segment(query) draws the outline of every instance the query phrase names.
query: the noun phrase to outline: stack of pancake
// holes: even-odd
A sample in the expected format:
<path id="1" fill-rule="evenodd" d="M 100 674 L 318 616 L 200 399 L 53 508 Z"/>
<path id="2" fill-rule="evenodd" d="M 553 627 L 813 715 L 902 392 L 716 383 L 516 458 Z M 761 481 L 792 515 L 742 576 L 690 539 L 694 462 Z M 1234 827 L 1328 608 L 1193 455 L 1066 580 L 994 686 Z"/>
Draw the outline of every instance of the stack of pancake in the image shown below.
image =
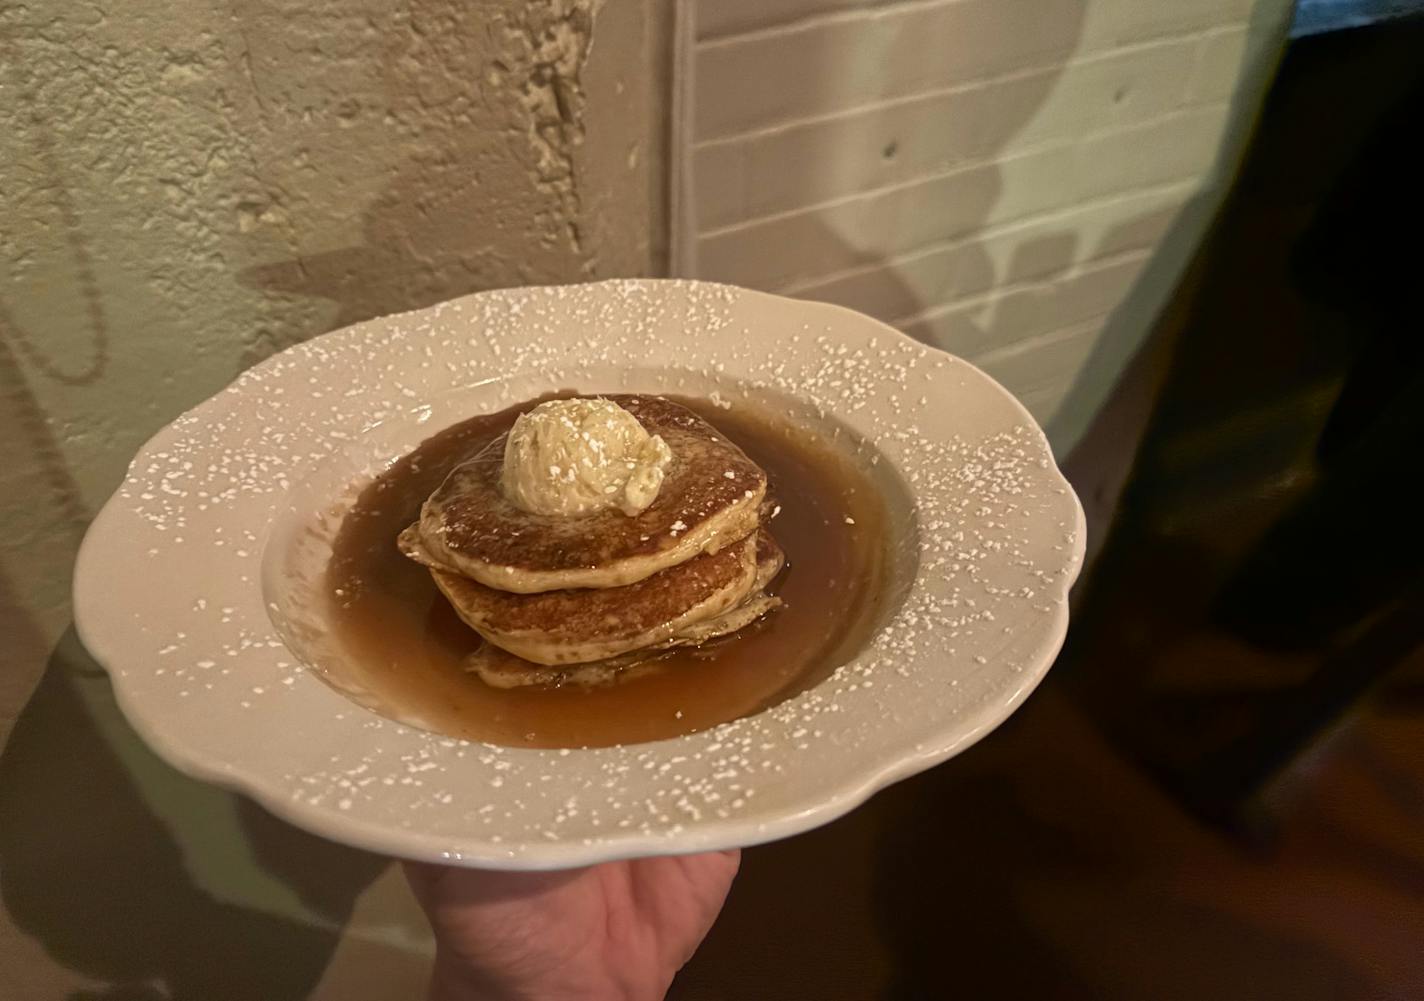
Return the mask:
<path id="1" fill-rule="evenodd" d="M 490 685 L 602 684 L 624 677 L 676 647 L 700 644 L 744 628 L 781 603 L 764 589 L 783 568 L 784 555 L 764 525 L 769 519 L 766 474 L 739 449 L 692 411 L 657 396 L 607 396 L 627 411 L 651 434 L 661 437 L 673 454 L 654 502 L 633 516 L 613 507 L 577 516 L 534 515 L 510 502 L 500 484 L 507 435 L 501 435 L 454 469 L 423 505 L 419 519 L 399 535 L 401 552 L 429 568 L 437 585 L 462 619 L 485 639 L 469 664 Z"/>

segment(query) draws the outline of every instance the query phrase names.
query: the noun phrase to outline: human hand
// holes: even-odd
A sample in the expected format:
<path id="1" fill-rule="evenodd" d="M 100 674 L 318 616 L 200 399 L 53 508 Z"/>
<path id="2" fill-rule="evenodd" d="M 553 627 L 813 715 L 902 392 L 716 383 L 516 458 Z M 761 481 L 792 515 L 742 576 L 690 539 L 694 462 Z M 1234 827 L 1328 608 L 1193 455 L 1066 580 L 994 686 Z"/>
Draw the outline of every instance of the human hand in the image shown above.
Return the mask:
<path id="1" fill-rule="evenodd" d="M 435 930 L 437 954 L 430 990 L 430 1001 L 582 1001 L 656 1001 L 663 998 L 677 971 L 690 958 L 719 914 L 739 865 L 739 851 L 612 862 L 582 869 L 550 872 L 501 872 L 405 862 L 406 877 Z"/>

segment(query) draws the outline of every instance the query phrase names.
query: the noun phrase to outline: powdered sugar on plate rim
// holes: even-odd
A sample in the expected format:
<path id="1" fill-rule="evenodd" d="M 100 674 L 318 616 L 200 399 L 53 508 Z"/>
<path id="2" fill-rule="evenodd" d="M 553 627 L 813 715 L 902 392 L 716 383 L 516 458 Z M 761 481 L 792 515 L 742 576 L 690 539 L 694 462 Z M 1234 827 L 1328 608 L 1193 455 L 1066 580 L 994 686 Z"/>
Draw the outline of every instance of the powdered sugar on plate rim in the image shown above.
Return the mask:
<path id="1" fill-rule="evenodd" d="M 839 816 L 886 784 L 946 759 L 996 726 L 1027 696 L 1049 667 L 1067 629 L 1066 597 L 1083 557 L 1082 509 L 1053 462 L 1042 433 L 1017 401 L 977 369 L 851 311 L 704 283 L 638 280 L 489 292 L 336 331 L 276 355 L 154 436 L 87 534 L 76 572 L 76 620 L 82 640 L 111 673 L 121 708 L 149 744 L 184 772 L 243 790 L 275 813 L 319 834 L 388 854 L 502 868 L 554 868 L 630 856 L 741 846 L 793 834 Z M 284 640 L 263 585 L 276 521 L 315 471 L 336 461 L 374 472 L 458 417 L 499 409 L 544 389 L 696 392 L 727 408 L 760 398 L 793 400 L 864 461 L 899 482 L 913 505 L 896 529 L 904 580 L 869 648 L 822 684 L 765 712 L 677 740 L 592 750 L 529 750 L 455 740 L 373 714 L 317 680 Z M 145 588 L 116 588 L 121 567 L 137 568 Z"/>

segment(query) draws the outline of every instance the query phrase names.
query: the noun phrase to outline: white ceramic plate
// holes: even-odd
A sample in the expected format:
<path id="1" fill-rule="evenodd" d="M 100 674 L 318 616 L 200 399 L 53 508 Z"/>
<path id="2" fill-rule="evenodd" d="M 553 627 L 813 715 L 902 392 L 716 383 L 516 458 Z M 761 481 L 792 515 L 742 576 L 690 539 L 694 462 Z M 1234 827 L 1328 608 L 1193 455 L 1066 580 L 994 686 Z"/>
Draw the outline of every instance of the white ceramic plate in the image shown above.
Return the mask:
<path id="1" fill-rule="evenodd" d="M 1067 596 L 1084 552 L 1083 513 L 1032 418 L 1005 390 L 975 368 L 848 310 L 702 283 L 622 280 L 590 285 L 490 292 L 340 330 L 278 354 L 160 432 L 138 454 L 122 487 L 96 518 L 80 552 L 75 589 L 77 627 L 86 645 L 112 676 L 119 703 L 136 729 L 171 764 L 192 775 L 238 789 L 295 824 L 334 839 L 392 855 L 503 868 L 558 868 L 617 858 L 741 846 L 784 837 L 832 820 L 889 783 L 943 761 L 989 732 L 1027 696 L 1048 669 L 1067 631 Z M 882 485 L 893 527 L 892 594 L 877 635 L 859 655 L 813 689 L 762 713 L 675 740 L 592 750 L 516 749 L 450 739 L 395 720 L 400 708 L 382 704 L 324 629 L 319 579 L 333 533 L 361 485 L 440 428 L 554 388 L 591 392 L 676 392 L 773 407 L 846 449 Z M 323 666 L 345 691 L 321 682 L 311 666 Z"/>

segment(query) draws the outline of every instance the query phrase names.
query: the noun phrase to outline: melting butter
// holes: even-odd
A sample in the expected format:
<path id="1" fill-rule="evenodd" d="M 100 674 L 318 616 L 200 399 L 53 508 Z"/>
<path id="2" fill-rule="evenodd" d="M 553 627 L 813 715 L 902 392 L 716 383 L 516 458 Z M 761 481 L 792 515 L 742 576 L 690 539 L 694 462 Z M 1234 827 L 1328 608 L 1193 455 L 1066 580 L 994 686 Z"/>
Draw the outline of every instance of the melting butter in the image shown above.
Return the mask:
<path id="1" fill-rule="evenodd" d="M 629 411 L 605 399 L 551 400 L 518 417 L 509 433 L 503 457 L 501 488 L 509 502 L 530 513 L 570 517 L 615 507 L 631 517 L 647 509 L 656 499 L 672 456 L 662 437 L 650 434 Z"/>

